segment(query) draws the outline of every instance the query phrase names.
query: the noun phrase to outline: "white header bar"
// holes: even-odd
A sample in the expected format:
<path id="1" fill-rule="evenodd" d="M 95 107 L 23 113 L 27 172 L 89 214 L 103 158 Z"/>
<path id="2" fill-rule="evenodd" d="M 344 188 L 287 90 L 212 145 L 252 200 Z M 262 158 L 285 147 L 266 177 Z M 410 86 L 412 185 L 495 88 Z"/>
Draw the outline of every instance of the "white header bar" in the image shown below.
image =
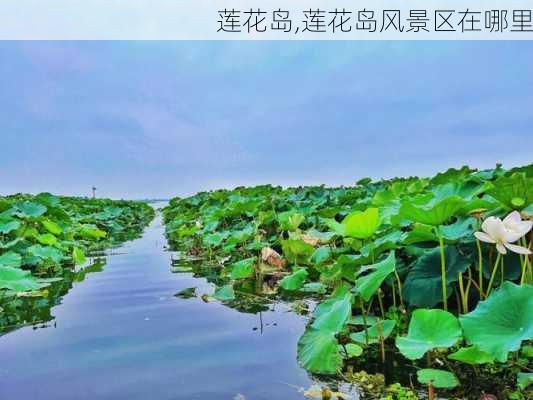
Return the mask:
<path id="1" fill-rule="evenodd" d="M 533 40 L 533 0 L 355 0 L 141 0 L 0 0 L 0 40 L 11 40 Z"/>

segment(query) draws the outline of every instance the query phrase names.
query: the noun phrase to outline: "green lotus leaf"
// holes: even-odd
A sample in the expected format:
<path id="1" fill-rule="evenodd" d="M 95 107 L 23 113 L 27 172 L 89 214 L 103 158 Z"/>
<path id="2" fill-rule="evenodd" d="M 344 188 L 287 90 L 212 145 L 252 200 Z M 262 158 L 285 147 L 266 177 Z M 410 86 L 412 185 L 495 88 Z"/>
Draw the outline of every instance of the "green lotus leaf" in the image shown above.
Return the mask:
<path id="1" fill-rule="evenodd" d="M 239 261 L 230 265 L 231 269 L 231 273 L 230 276 L 232 280 L 245 279 L 250 277 L 254 275 L 254 265 L 256 261 L 256 257 L 251 257 L 246 259 Z"/>
<path id="2" fill-rule="evenodd" d="M 227 239 L 227 243 L 230 244 L 234 245 L 241 244 L 249 240 L 252 236 L 254 232 L 254 228 L 250 226 L 240 230 L 231 231 L 230 234 Z"/>
<path id="3" fill-rule="evenodd" d="M 75 247 L 73 250 L 72 255 L 73 261 L 74 259 L 75 264 L 80 265 L 85 263 L 86 261 L 86 257 L 84 252 L 81 248 Z"/>
<path id="4" fill-rule="evenodd" d="M 373 321 L 376 323 L 366 329 L 366 334 L 364 330 L 350 334 L 350 339 L 358 343 L 366 344 L 366 343 L 370 344 L 379 343 L 381 339 L 385 339 L 389 337 L 395 327 L 396 321 L 392 320 L 380 320 L 381 327 L 378 326 L 378 321 Z M 368 334 L 368 343 L 366 340 L 367 336 Z"/>
<path id="5" fill-rule="evenodd" d="M 327 290 L 326 286 L 320 282 L 309 282 L 311 283 L 304 284 L 302 288 L 301 287 L 301 291 L 311 293 L 325 294 Z"/>
<path id="6" fill-rule="evenodd" d="M 278 220 L 282 229 L 285 230 L 293 231 L 297 230 L 300 225 L 304 222 L 305 218 L 303 214 L 293 211 L 286 211 L 278 214 Z"/>
<path id="7" fill-rule="evenodd" d="M 283 278 L 280 282 L 280 286 L 284 289 L 288 291 L 293 291 L 298 290 L 302 288 L 308 276 L 308 272 L 305 269 L 301 268 L 295 271 L 291 274 Z"/>
<path id="8" fill-rule="evenodd" d="M 463 328 L 466 340 L 471 344 L 476 346 L 481 350 L 492 355 L 497 361 L 506 362 L 509 352 L 519 350 L 522 341 L 533 339 L 533 285 L 527 285 L 519 286 L 507 280 L 502 286 L 491 294 L 487 300 L 479 302 L 474 311 L 459 318 Z"/>
<path id="9" fill-rule="evenodd" d="M 517 376 L 517 384 L 519 388 L 523 390 L 527 388 L 529 386 L 533 384 L 533 373 L 529 372 L 531 373 L 518 373 Z"/>
<path id="10" fill-rule="evenodd" d="M 56 196 L 52 195 L 52 194 L 47 192 L 43 192 L 35 196 L 34 200 L 49 207 L 56 207 L 60 206 L 60 199 Z"/>
<path id="11" fill-rule="evenodd" d="M 215 247 L 219 246 L 229 235 L 229 232 L 225 232 L 221 233 L 220 232 L 216 232 L 214 233 L 208 234 L 203 237 L 203 243 L 208 246 Z"/>
<path id="12" fill-rule="evenodd" d="M 34 245 L 28 248 L 29 253 L 34 256 L 44 260 L 51 260 L 56 263 L 60 263 L 63 259 L 63 255 L 61 251 L 53 247 L 49 246 Z"/>
<path id="13" fill-rule="evenodd" d="M 376 316 L 372 315 L 367 315 L 366 317 L 361 315 L 358 315 L 353 317 L 349 320 L 349 324 L 356 325 L 362 325 L 371 326 L 376 324 L 378 319 Z"/>
<path id="14" fill-rule="evenodd" d="M 427 384 L 431 383 L 433 387 L 437 388 L 441 388 L 450 389 L 459 386 L 459 381 L 456 376 L 452 373 L 448 371 L 432 369 L 422 369 L 417 372 L 417 378 L 419 382 L 423 384 Z"/>
<path id="15" fill-rule="evenodd" d="M 19 268 L 15 268 L 4 266 L 0 266 L 0 288 L 5 289 L 11 290 L 17 292 L 21 292 L 38 290 L 47 285 L 47 284 L 39 282 L 39 280 L 33 277 L 29 271 L 26 271 Z"/>
<path id="16" fill-rule="evenodd" d="M 8 242 L 2 243 L 4 242 L 0 242 L 0 249 L 10 249 L 14 247 L 18 244 L 23 241 L 23 238 L 21 237 L 17 237 L 17 238 Z"/>
<path id="17" fill-rule="evenodd" d="M 345 225 L 336 221 L 335 219 L 331 218 L 324 218 L 323 217 L 322 222 L 337 235 L 342 236 L 346 236 L 346 232 Z"/>
<path id="18" fill-rule="evenodd" d="M 58 241 L 55 236 L 49 233 L 45 233 L 47 234 L 40 234 L 35 236 L 36 239 L 40 244 L 50 246 L 56 245 Z"/>
<path id="19" fill-rule="evenodd" d="M 45 219 L 41 221 L 41 222 L 45 229 L 49 232 L 54 235 L 58 235 L 62 233 L 64 231 L 63 230 L 58 224 L 53 221 L 49 219 Z"/>
<path id="20" fill-rule="evenodd" d="M 242 215 L 242 214 L 253 215 L 256 213 L 258 208 L 261 203 L 261 200 L 251 199 L 239 199 L 230 203 L 229 203 L 225 209 L 221 210 L 223 215 L 232 217 Z"/>
<path id="21" fill-rule="evenodd" d="M 430 179 L 430 183 L 434 185 L 442 185 L 451 182 L 457 182 L 463 179 L 475 171 L 466 166 L 462 166 L 460 169 L 450 168 L 444 172 L 440 172 Z"/>
<path id="22" fill-rule="evenodd" d="M 15 206 L 17 210 L 17 215 L 24 218 L 31 217 L 35 218 L 40 216 L 46 213 L 47 207 L 41 204 L 28 201 L 23 202 L 18 202 Z"/>
<path id="23" fill-rule="evenodd" d="M 438 241 L 438 239 L 435 234 L 433 226 L 418 223 L 414 223 L 411 231 L 409 231 L 403 241 L 403 244 L 408 245 L 419 243 L 427 242 L 431 242 Z"/>
<path id="24" fill-rule="evenodd" d="M 449 355 L 448 358 L 457 361 L 473 365 L 477 364 L 481 364 L 490 363 L 494 362 L 494 357 L 488 353 L 483 351 L 479 350 L 477 346 L 469 346 L 471 347 L 461 348 L 456 352 Z"/>
<path id="25" fill-rule="evenodd" d="M 363 352 L 363 348 L 360 346 L 356 344 L 352 343 L 349 343 L 345 345 L 345 347 L 347 354 L 348 358 L 351 358 L 360 356 Z"/>
<path id="26" fill-rule="evenodd" d="M 445 240 L 454 242 L 460 240 L 467 238 L 472 238 L 475 231 L 474 227 L 477 223 L 476 219 L 472 217 L 462 218 L 458 219 L 455 223 L 448 225 L 442 225 L 438 227 L 440 234 Z"/>
<path id="27" fill-rule="evenodd" d="M 404 337 L 398 336 L 396 339 L 396 345 L 403 355 L 411 360 L 420 359 L 426 352 L 435 348 L 448 348 L 456 344 L 462 337 L 461 328 L 457 319 L 454 315 L 446 311 L 438 309 L 429 310 L 427 309 L 418 309 L 413 312 L 408 330 L 408 335 Z"/>
<path id="28" fill-rule="evenodd" d="M 216 299 L 223 302 L 226 301 L 231 301 L 235 299 L 235 293 L 232 285 L 225 285 L 216 289 L 216 290 L 213 296 Z"/>
<path id="29" fill-rule="evenodd" d="M 339 349 L 339 345 L 334 332 L 312 328 L 309 328 L 299 340 L 297 349 L 298 359 L 303 368 L 313 373 L 328 374 L 336 374 L 342 365 L 342 357 Z"/>
<path id="30" fill-rule="evenodd" d="M 356 185 L 366 186 L 372 182 L 372 178 L 368 177 L 366 177 L 359 179 L 356 183 Z"/>
<path id="31" fill-rule="evenodd" d="M 373 242 L 365 244 L 360 250 L 361 254 L 366 257 L 372 256 L 377 257 L 382 253 L 388 250 L 392 250 L 398 247 L 398 244 L 406 237 L 405 233 L 399 230 L 394 230 L 375 239 Z"/>
<path id="32" fill-rule="evenodd" d="M 315 311 L 314 314 L 315 319 L 311 326 L 316 329 L 329 331 L 337 333 L 346 325 L 351 316 L 352 308 L 352 295 L 348 293 L 341 297 L 333 297 L 320 304 Z"/>
<path id="33" fill-rule="evenodd" d="M 371 297 L 375 294 L 383 282 L 395 269 L 395 252 L 390 252 L 386 259 L 378 263 L 366 267 L 363 269 L 373 271 L 363 276 L 360 276 L 356 281 L 355 289 L 365 301 L 369 301 Z"/>
<path id="34" fill-rule="evenodd" d="M 531 345 L 525 345 L 527 346 L 523 346 L 521 350 L 521 354 L 529 358 L 533 358 L 533 346 Z"/>
<path id="35" fill-rule="evenodd" d="M 301 240 L 297 239 L 282 240 L 282 248 L 283 254 L 289 261 L 294 264 L 307 264 L 314 253 L 315 250 L 313 246 Z"/>
<path id="36" fill-rule="evenodd" d="M 315 264 L 319 265 L 330 259 L 332 255 L 332 251 L 330 247 L 326 246 L 322 246 L 316 249 L 311 257 L 311 261 Z"/>
<path id="37" fill-rule="evenodd" d="M 14 219 L 0 219 L 0 233 L 5 234 L 7 234 L 13 231 L 18 229 L 21 225 L 19 220 Z"/>
<path id="38" fill-rule="evenodd" d="M 454 195 L 441 200 L 431 201 L 425 205 L 415 205 L 409 202 L 404 202 L 400 209 L 400 216 L 412 221 L 428 225 L 436 226 L 441 225 L 448 221 L 453 216 L 464 206 L 465 202 L 461 197 Z"/>
<path id="39" fill-rule="evenodd" d="M 9 267 L 16 268 L 21 267 L 22 263 L 22 259 L 20 255 L 21 254 L 15 253 L 10 251 L 10 252 L 5 253 L 0 256 L 0 266 L 3 267 Z"/>
<path id="40" fill-rule="evenodd" d="M 424 254 L 414 262 L 408 274 L 404 284 L 403 291 L 404 298 L 411 306 L 432 307 L 442 301 L 442 286 L 440 248 L 434 248 Z M 454 246 L 446 246 L 444 251 L 446 264 L 446 277 L 449 288 L 448 295 L 454 293 L 450 285 L 458 280 L 458 276 L 459 272 L 465 272 L 472 263 L 472 258 L 468 255 L 461 255 Z"/>
<path id="41" fill-rule="evenodd" d="M 346 216 L 342 222 L 344 229 L 344 235 L 359 239 L 366 239 L 371 237 L 376 232 L 380 225 L 379 208 L 369 208 L 364 211 L 356 211 Z"/>
<path id="42" fill-rule="evenodd" d="M 509 176 L 504 176 L 499 178 L 493 183 L 493 187 L 486 192 L 488 194 L 509 208 L 521 210 L 533 202 L 533 177 L 529 177 L 524 173 L 517 172 Z"/>
<path id="43" fill-rule="evenodd" d="M 353 255 L 349 255 L 343 254 L 338 257 L 334 265 L 328 267 L 321 270 L 322 274 L 321 275 L 320 280 L 330 284 L 334 285 L 343 279 L 347 280 L 351 282 L 355 281 L 355 276 L 358 256 Z"/>
<path id="44" fill-rule="evenodd" d="M 88 225 L 82 225 L 78 232 L 78 233 L 82 238 L 92 240 L 96 240 L 105 238 L 107 236 L 106 232 L 101 230 L 94 226 Z"/>
<path id="45" fill-rule="evenodd" d="M 434 186 L 429 190 L 434 194 L 437 199 L 441 199 L 446 198 L 450 196 L 456 195 L 466 200 L 470 200 L 487 189 L 487 183 L 477 179 L 468 178 L 465 180 L 461 179 L 461 180 L 452 181 L 441 185 Z"/>

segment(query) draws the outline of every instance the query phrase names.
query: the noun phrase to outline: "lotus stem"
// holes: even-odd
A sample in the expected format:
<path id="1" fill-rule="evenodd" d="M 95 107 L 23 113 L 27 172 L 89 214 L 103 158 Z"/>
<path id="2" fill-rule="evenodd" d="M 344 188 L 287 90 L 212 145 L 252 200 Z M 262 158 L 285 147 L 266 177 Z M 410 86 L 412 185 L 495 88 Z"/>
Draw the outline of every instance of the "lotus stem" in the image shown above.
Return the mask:
<path id="1" fill-rule="evenodd" d="M 398 287 L 398 292 L 400 300 L 400 304 L 401 304 L 403 310 L 405 310 L 404 301 L 403 302 L 402 285 L 401 280 L 395 268 L 394 271 Z"/>
<path id="2" fill-rule="evenodd" d="M 431 382 L 429 382 L 428 385 L 428 400 L 435 400 L 435 395 L 434 388 Z"/>
<path id="3" fill-rule="evenodd" d="M 385 314 L 383 302 L 381 297 L 382 295 L 381 287 L 380 289 L 379 287 L 377 295 L 380 309 L 381 314 L 383 319 L 385 319 Z"/>
<path id="4" fill-rule="evenodd" d="M 466 298 L 466 308 L 465 313 L 468 313 L 469 309 L 469 303 L 468 305 L 469 299 L 469 295 L 472 283 L 472 271 L 470 267 L 469 267 L 467 271 L 468 271 L 468 281 L 465 292 Z"/>
<path id="5" fill-rule="evenodd" d="M 529 268 L 529 257 L 528 255 L 524 255 L 524 259 L 521 263 L 521 274 L 520 285 L 522 285 L 526 282 L 526 278 L 528 278 Z M 527 245 L 527 240 L 524 236 L 520 241 L 522 246 L 528 248 L 529 248 L 531 244 Z"/>
<path id="6" fill-rule="evenodd" d="M 385 350 L 383 333 L 381 321 L 382 320 L 378 318 L 377 321 L 377 329 L 380 342 L 381 352 L 382 363 L 385 363 Z"/>
<path id="7" fill-rule="evenodd" d="M 479 273 L 478 280 L 478 285 L 479 289 L 480 297 L 482 300 L 484 298 L 483 287 L 483 257 L 481 245 L 479 240 L 477 239 L 476 238 L 476 242 L 478 253 L 478 275 Z"/>
<path id="8" fill-rule="evenodd" d="M 493 268 L 489 282 L 486 294 L 486 297 L 488 297 L 491 291 L 495 276 L 500 262 L 501 256 L 502 255 L 498 252 Z"/>
<path id="9" fill-rule="evenodd" d="M 468 313 L 468 306 L 467 304 L 468 302 L 464 286 L 463 279 L 463 275 L 460 271 L 458 275 L 459 290 L 461 298 L 462 309 L 464 314 Z"/>
<path id="10" fill-rule="evenodd" d="M 524 285 L 527 271 L 527 263 L 525 258 L 523 262 L 521 262 L 521 274 L 520 285 Z"/>
<path id="11" fill-rule="evenodd" d="M 504 268 L 504 258 L 501 258 L 501 269 L 500 267 L 501 278 L 500 285 L 502 285 L 504 281 L 504 277 L 505 273 Z"/>
<path id="12" fill-rule="evenodd" d="M 444 241 L 437 228 L 435 230 L 438 237 L 440 250 L 441 266 L 441 279 L 442 295 L 442 299 L 444 307 L 444 310 L 448 310 L 447 297 L 447 293 L 446 270 L 446 266 L 444 248 Z"/>
<path id="13" fill-rule="evenodd" d="M 363 321 L 364 325 L 365 337 L 365 343 L 368 347 L 368 333 L 367 324 L 366 311 L 364 305 L 363 299 L 361 297 L 360 299 L 360 305 L 362 312 Z"/>
<path id="14" fill-rule="evenodd" d="M 396 293 L 396 287 L 393 283 L 392 286 L 392 292 L 393 306 L 396 312 L 397 308 Z"/>

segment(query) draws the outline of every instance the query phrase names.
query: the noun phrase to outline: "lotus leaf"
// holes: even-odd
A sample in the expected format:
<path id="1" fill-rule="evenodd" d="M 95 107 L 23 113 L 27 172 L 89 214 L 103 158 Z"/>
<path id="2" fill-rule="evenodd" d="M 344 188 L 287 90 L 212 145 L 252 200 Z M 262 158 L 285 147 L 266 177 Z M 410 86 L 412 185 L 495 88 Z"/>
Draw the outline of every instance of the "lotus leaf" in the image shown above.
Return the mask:
<path id="1" fill-rule="evenodd" d="M 415 222 L 435 226 L 441 225 L 448 221 L 451 217 L 455 215 L 457 211 L 462 208 L 466 202 L 458 196 L 454 195 L 434 202 L 430 202 L 426 205 L 418 206 L 407 202 L 403 203 L 400 209 L 400 216 Z"/>
<path id="2" fill-rule="evenodd" d="M 342 364 L 342 357 L 339 349 L 339 345 L 334 332 L 312 328 L 309 328 L 299 340 L 298 345 L 298 359 L 302 366 L 307 370 L 314 373 L 329 374 L 335 374 L 340 368 Z"/>
<path id="3" fill-rule="evenodd" d="M 356 344 L 352 343 L 349 343 L 345 345 L 345 347 L 346 351 L 349 358 L 356 357 L 360 356 L 363 352 L 363 348 L 360 346 Z"/>
<path id="4" fill-rule="evenodd" d="M 47 207 L 41 204 L 28 201 L 24 201 L 26 202 L 21 202 L 16 204 L 15 206 L 17 210 L 17 215 L 24 218 L 32 217 L 36 218 L 41 216 L 47 211 Z"/>
<path id="5" fill-rule="evenodd" d="M 360 239 L 368 239 L 376 232 L 380 225 L 379 209 L 375 208 L 369 208 L 364 211 L 356 211 L 346 216 L 342 223 L 344 227 L 344 234 L 347 236 Z"/>
<path id="6" fill-rule="evenodd" d="M 15 219 L 9 219 L 5 218 L 7 219 L 0 219 L 0 233 L 3 234 L 7 234 L 13 231 L 18 229 L 20 226 L 20 221 L 19 221 Z"/>
<path id="7" fill-rule="evenodd" d="M 453 388 L 459 385 L 459 382 L 456 376 L 452 373 L 448 371 L 433 369 L 422 369 L 417 372 L 417 377 L 419 382 L 425 384 L 431 383 L 433 387 L 438 388 L 446 388 L 448 389 Z"/>
<path id="8" fill-rule="evenodd" d="M 237 262 L 230 265 L 231 271 L 230 277 L 234 280 L 243 279 L 253 276 L 254 272 L 254 265 L 256 261 L 256 257 L 252 257 Z"/>
<path id="9" fill-rule="evenodd" d="M 309 273 L 303 268 L 299 268 L 291 274 L 283 278 L 280 282 L 280 286 L 284 289 L 289 291 L 293 291 L 298 290 L 302 288 Z"/>
<path id="10" fill-rule="evenodd" d="M 440 248 L 435 248 L 427 252 L 417 259 L 411 268 L 405 281 L 404 288 L 404 298 L 412 305 L 426 307 L 431 307 L 441 302 L 442 298 Z M 452 283 L 457 281 L 459 272 L 464 272 L 473 262 L 470 256 L 466 255 L 461 255 L 454 246 L 446 246 L 444 251 L 446 263 L 446 276 L 448 287 Z M 453 291 L 449 289 L 447 292 L 449 296 Z"/>
<path id="11" fill-rule="evenodd" d="M 390 252 L 386 259 L 378 263 L 366 267 L 373 272 L 371 272 L 358 278 L 355 285 L 356 290 L 365 301 L 369 301 L 371 297 L 375 294 L 383 282 L 395 269 L 395 256 L 394 252 Z"/>
<path id="12" fill-rule="evenodd" d="M 23 270 L 19 268 L 15 268 L 3 266 L 0 266 L 0 288 L 5 289 L 11 290 L 17 292 L 32 291 L 40 289 L 45 286 L 47 286 L 47 284 L 40 283 L 38 279 L 34 278 L 31 274 L 31 272 Z"/>
<path id="13" fill-rule="evenodd" d="M 216 299 L 223 302 L 226 301 L 231 301 L 235 299 L 235 293 L 232 285 L 224 285 L 224 286 L 217 288 L 213 296 Z"/>
<path id="14" fill-rule="evenodd" d="M 501 287 L 493 292 L 487 300 L 479 302 L 474 311 L 459 318 L 463 328 L 465 337 L 468 343 L 476 346 L 481 350 L 491 355 L 497 360 L 501 362 L 507 361 L 509 352 L 519 350 L 522 341 L 533 339 L 533 285 L 527 285 L 519 286 L 507 280 Z"/>
<path id="15" fill-rule="evenodd" d="M 456 352 L 449 355 L 448 358 L 453 360 L 458 361 L 465 363 L 472 364 L 470 365 L 479 364 L 491 363 L 494 361 L 494 357 L 487 353 L 478 349 L 476 346 L 469 346 L 471 347 L 461 348 Z"/>
<path id="16" fill-rule="evenodd" d="M 331 298 L 326 302 L 322 303 L 318 309 L 314 312 L 315 319 L 312 325 L 313 328 L 321 330 L 326 330 L 334 332 L 339 332 L 344 327 L 351 316 L 352 306 L 351 299 L 352 301 L 352 297 L 349 293 L 340 298 Z"/>
<path id="17" fill-rule="evenodd" d="M 523 209 L 533 202 L 533 177 L 528 177 L 523 173 L 516 172 L 510 176 L 505 176 L 501 177 L 494 182 L 491 189 L 486 192 L 488 194 L 506 206 L 511 209 Z"/>
<path id="18" fill-rule="evenodd" d="M 20 255 L 17 253 L 12 252 L 8 252 L 3 254 L 0 256 L 0 267 L 10 267 L 15 268 L 20 267 L 22 263 L 22 259 Z"/>
<path id="19" fill-rule="evenodd" d="M 314 253 L 315 250 L 313 246 L 301 240 L 292 239 L 282 241 L 282 246 L 283 254 L 291 263 L 296 264 L 307 264 Z"/>
<path id="20" fill-rule="evenodd" d="M 385 339 L 389 337 L 393 330 L 395 326 L 396 322 L 393 320 L 381 320 L 379 321 L 375 320 L 373 324 L 365 332 L 364 330 L 354 333 L 350 334 L 350 339 L 358 343 L 367 344 L 365 343 L 371 344 L 380 342 L 381 339 Z M 382 325 L 380 327 L 378 323 Z"/>
<path id="21" fill-rule="evenodd" d="M 86 257 L 84 252 L 81 248 L 77 247 L 76 246 L 73 250 L 72 257 L 75 263 L 79 265 L 84 264 L 86 261 Z"/>
<path id="22" fill-rule="evenodd" d="M 400 336 L 396 338 L 396 345 L 402 354 L 406 357 L 412 360 L 419 359 L 428 351 L 435 348 L 449 348 L 458 342 L 462 338 L 461 327 L 457 319 L 454 315 L 446 311 L 438 309 L 418 309 L 413 312 L 408 330 L 408 335 L 404 337 Z"/>
<path id="23" fill-rule="evenodd" d="M 517 383 L 518 385 L 522 390 L 533 384 L 533 373 L 529 372 L 531 373 L 518 373 L 517 378 Z"/>

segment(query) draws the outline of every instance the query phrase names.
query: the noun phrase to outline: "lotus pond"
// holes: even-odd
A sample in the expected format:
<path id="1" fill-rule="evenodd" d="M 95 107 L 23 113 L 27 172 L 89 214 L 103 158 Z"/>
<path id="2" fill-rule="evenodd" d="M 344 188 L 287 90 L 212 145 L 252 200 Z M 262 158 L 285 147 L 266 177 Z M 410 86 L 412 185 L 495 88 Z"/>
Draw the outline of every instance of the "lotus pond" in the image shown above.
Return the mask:
<path id="1" fill-rule="evenodd" d="M 471 398 L 526 399 L 532 396 L 529 386 L 533 379 L 533 270 L 531 266 L 531 232 L 533 209 L 533 165 L 506 170 L 499 165 L 493 170 L 451 169 L 430 178 L 400 178 L 375 182 L 364 178 L 351 187 L 329 188 L 321 187 L 279 188 L 270 185 L 200 193 L 188 198 L 174 198 L 164 210 L 167 236 L 173 248 L 181 253 L 174 259 L 174 271 L 205 277 L 217 286 L 213 294 L 201 293 L 205 302 L 216 301 L 238 310 L 252 313 L 283 301 L 308 320 L 306 330 L 298 341 L 296 351 L 299 364 L 314 377 L 327 377 L 360 384 L 364 398 Z M 307 394 L 319 398 L 342 398 L 346 395 L 324 385 Z M 196 295 L 193 287 L 183 296 Z"/>
<path id="2" fill-rule="evenodd" d="M 58 300 L 72 286 L 72 282 L 83 280 L 88 272 L 101 270 L 105 259 L 95 257 L 103 250 L 140 236 L 143 229 L 154 216 L 154 209 L 144 203 L 140 202 L 64 197 L 57 197 L 45 192 L 36 196 L 20 195 L 0 197 L 0 332 L 6 332 L 26 324 L 31 324 L 51 320 L 50 309 Z M 76 271 L 76 266 L 87 266 L 81 270 Z"/>
<path id="3" fill-rule="evenodd" d="M 191 197 L 172 199 L 159 213 L 143 202 L 57 197 L 46 193 L 35 196 L 19 195 L 0 198 L 0 307 L 1 397 L 28 399 L 299 399 L 306 398 L 329 399 L 527 399 L 533 397 L 533 272 L 530 249 L 533 206 L 533 165 L 506 170 L 499 166 L 491 170 L 451 169 L 430 178 L 363 179 L 349 187 L 314 187 L 282 188 L 269 185 L 201 193 Z"/>

